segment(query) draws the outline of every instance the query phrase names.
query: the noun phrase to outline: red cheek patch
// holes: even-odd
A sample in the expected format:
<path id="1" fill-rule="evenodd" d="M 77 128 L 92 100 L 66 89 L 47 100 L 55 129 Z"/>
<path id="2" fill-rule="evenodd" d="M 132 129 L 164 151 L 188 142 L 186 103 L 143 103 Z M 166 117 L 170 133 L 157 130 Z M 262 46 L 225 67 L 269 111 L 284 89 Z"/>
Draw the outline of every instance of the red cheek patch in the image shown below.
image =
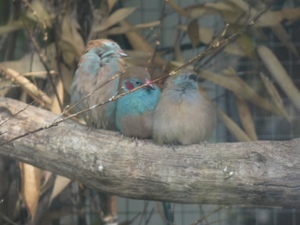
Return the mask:
<path id="1" fill-rule="evenodd" d="M 129 81 L 126 81 L 125 84 L 127 90 L 131 90 L 134 89 L 134 85 Z"/>

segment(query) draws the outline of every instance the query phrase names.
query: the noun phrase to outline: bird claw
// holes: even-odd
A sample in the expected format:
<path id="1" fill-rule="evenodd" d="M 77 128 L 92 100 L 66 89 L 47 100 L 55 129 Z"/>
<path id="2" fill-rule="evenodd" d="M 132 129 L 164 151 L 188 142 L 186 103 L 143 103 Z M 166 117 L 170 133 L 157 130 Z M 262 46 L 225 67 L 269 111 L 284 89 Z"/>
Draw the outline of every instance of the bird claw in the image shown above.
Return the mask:
<path id="1" fill-rule="evenodd" d="M 95 127 L 93 126 L 89 126 L 86 131 L 88 133 L 89 133 L 95 130 Z"/>
<path id="2" fill-rule="evenodd" d="M 120 133 L 120 139 L 116 142 L 118 143 L 124 139 L 124 134 L 122 133 Z"/>
<path id="3" fill-rule="evenodd" d="M 200 144 L 201 145 L 205 147 L 207 147 L 208 143 L 205 139 L 204 141 L 201 141 Z"/>
<path id="4" fill-rule="evenodd" d="M 135 146 L 138 147 L 142 142 L 143 144 L 143 140 L 138 138 L 139 137 L 133 137 L 131 138 L 132 142 L 135 142 Z"/>
<path id="5" fill-rule="evenodd" d="M 122 135 L 120 135 L 120 139 L 117 141 L 115 147 L 116 145 L 116 148 L 119 143 L 120 142 L 124 139 L 124 134 L 123 133 L 119 133 Z"/>
<path id="6" fill-rule="evenodd" d="M 171 147 L 173 151 L 176 152 L 176 150 L 177 150 L 179 146 L 178 147 L 178 143 L 174 142 L 171 143 L 167 145 L 170 149 Z"/>
<path id="7" fill-rule="evenodd" d="M 137 137 L 133 137 L 131 138 L 133 143 L 134 141 L 137 148 L 138 144 L 138 138 Z"/>

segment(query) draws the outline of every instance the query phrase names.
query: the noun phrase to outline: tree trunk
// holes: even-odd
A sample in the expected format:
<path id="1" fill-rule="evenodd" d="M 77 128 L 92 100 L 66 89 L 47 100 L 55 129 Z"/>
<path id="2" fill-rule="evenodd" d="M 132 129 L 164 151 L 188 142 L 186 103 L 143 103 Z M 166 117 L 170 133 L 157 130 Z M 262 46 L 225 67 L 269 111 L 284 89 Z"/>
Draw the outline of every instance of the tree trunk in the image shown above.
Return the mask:
<path id="1" fill-rule="evenodd" d="M 0 142 L 0 155 L 7 156 L 62 175 L 79 181 L 95 189 L 124 197 L 174 202 L 231 205 L 250 205 L 300 207 L 300 139 L 288 141 L 264 141 L 237 143 L 227 143 L 209 144 L 170 147 L 166 146 L 159 146 L 148 140 L 135 142 L 128 138 L 122 138 L 119 133 L 100 130 L 89 131 L 88 128 L 70 120 L 62 123 L 57 126 L 34 133 L 5 144 L 2 143 L 15 137 L 38 128 L 45 128 L 54 121 L 57 116 L 51 112 L 10 99 L 0 97 Z M 18 115 L 13 115 L 23 109 Z"/>

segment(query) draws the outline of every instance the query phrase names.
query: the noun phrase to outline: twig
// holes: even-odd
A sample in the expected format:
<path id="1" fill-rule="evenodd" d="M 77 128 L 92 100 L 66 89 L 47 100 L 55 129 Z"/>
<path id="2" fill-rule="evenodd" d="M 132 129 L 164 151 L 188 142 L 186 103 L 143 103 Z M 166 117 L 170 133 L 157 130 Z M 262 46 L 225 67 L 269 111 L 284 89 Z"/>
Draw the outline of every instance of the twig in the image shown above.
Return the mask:
<path id="1" fill-rule="evenodd" d="M 8 223 L 14 225 L 19 225 L 13 221 L 8 217 L 1 212 L 0 213 L 0 217 L 1 217 Z"/>
<path id="2" fill-rule="evenodd" d="M 224 47 L 230 43 L 235 40 L 242 34 L 246 31 L 252 26 L 254 25 L 254 24 L 263 13 L 267 11 L 269 7 L 267 7 L 261 11 L 246 25 L 238 32 L 230 36 L 226 39 L 217 41 L 216 43 L 204 51 L 200 54 L 190 60 L 184 64 L 174 71 L 173 71 L 170 73 L 169 74 L 170 76 L 175 74 L 181 70 L 183 68 L 201 58 L 207 55 L 215 50 L 219 48 L 223 48 Z"/>
<path id="3" fill-rule="evenodd" d="M 219 223 L 223 224 L 221 222 L 225 220 L 223 219 L 219 219 L 221 220 L 216 220 L 208 223 L 207 225 L 217 224 L 221 224 Z"/>
<path id="4" fill-rule="evenodd" d="M 28 79 L 20 75 L 18 72 L 11 69 L 0 66 L 0 74 L 2 74 L 13 82 L 18 84 L 19 85 L 38 103 L 42 106 L 46 105 L 48 108 L 51 104 L 51 99 L 35 85 L 29 82 Z"/>
<path id="5" fill-rule="evenodd" d="M 221 206 L 217 208 L 216 209 L 211 211 L 212 212 L 209 212 L 199 219 L 193 222 L 191 225 L 196 225 L 201 222 L 207 218 L 211 215 L 223 209 L 223 206 Z"/>
<path id="6" fill-rule="evenodd" d="M 58 32 L 59 29 L 58 24 L 60 23 L 59 19 L 59 15 L 61 14 L 57 13 L 55 16 L 54 22 L 55 20 L 54 26 L 54 30 L 53 28 L 54 34 L 54 39 L 56 55 L 58 56 L 59 55 L 59 51 L 58 42 L 59 41 Z M 62 57 L 55 57 L 58 73 L 61 80 L 62 81 L 63 81 L 61 65 L 60 61 L 62 60 Z M 59 99 L 58 96 L 57 98 Z"/>
<path id="7" fill-rule="evenodd" d="M 141 225 L 142 221 L 143 218 L 145 213 L 148 206 L 149 201 L 146 201 L 146 203 L 143 210 L 139 223 L 139 225 Z"/>
<path id="8" fill-rule="evenodd" d="M 170 46 L 166 46 L 158 48 L 157 50 L 162 56 L 165 55 L 170 54 L 175 52 L 175 48 L 173 46 L 175 45 L 168 45 Z M 198 46 L 193 47 L 191 43 L 186 43 L 180 44 L 180 50 L 184 51 L 186 50 L 190 50 L 195 48 L 206 47 L 208 46 L 206 45 L 201 42 L 197 45 Z M 179 36 L 180 41 L 182 41 L 182 38 L 183 40 L 185 34 L 183 34 L 183 36 L 182 34 L 180 38 Z"/>
<path id="9" fill-rule="evenodd" d="M 35 49 L 37 52 L 41 62 L 45 68 L 47 72 L 47 76 L 50 81 L 52 87 L 56 96 L 58 102 L 61 109 L 62 111 L 63 109 L 63 107 L 57 91 L 56 87 L 52 78 L 52 76 L 50 76 L 50 67 L 49 67 L 47 62 L 48 62 L 47 58 L 42 52 L 42 51 L 34 37 L 31 30 L 28 25 L 24 24 L 25 27 L 27 32 L 28 33 L 31 40 L 33 44 Z"/>
<path id="10" fill-rule="evenodd" d="M 200 42 L 197 46 L 193 46 L 191 43 L 185 44 L 179 44 L 182 42 L 186 35 L 186 33 L 183 33 L 181 36 L 181 29 L 177 29 L 177 33 L 173 47 L 171 47 L 171 46 L 159 49 L 159 51 L 161 51 L 165 54 L 169 54 L 169 57 L 171 57 L 170 53 L 174 53 L 174 57 L 179 61 L 184 61 L 180 59 L 178 59 L 178 51 L 188 50 L 200 47 L 203 45 L 205 45 Z M 178 26 L 180 26 L 182 17 L 179 13 L 178 16 Z M 185 12 L 187 17 L 188 16 L 189 16 L 191 11 L 192 10 L 189 10 Z M 189 20 L 185 20 L 184 25 L 186 25 L 186 27 Z M 166 0 L 166 1 L 169 5 L 170 2 Z"/>
<path id="11" fill-rule="evenodd" d="M 14 88 L 19 87 L 19 85 L 13 84 L 12 85 L 8 85 L 4 86 L 1 87 L 0 90 L 3 90 L 7 88 Z"/>
<path id="12" fill-rule="evenodd" d="M 20 75 L 27 76 L 32 76 L 43 75 L 47 75 L 48 72 L 46 71 L 36 71 L 32 72 L 29 72 L 23 73 Z M 58 73 L 54 70 L 50 70 L 49 73 L 51 75 L 57 75 Z"/>
<path id="13" fill-rule="evenodd" d="M 47 26 L 46 26 L 45 22 L 42 23 L 41 21 L 45 21 L 43 20 L 42 19 L 38 17 L 37 13 L 31 5 L 27 0 L 22 0 L 22 1 L 27 8 L 29 8 L 33 15 L 36 19 L 36 21 L 41 23 L 41 25 L 43 32 L 44 37 L 43 40 L 46 41 L 47 41 L 48 37 L 48 35 L 46 29 Z"/>
<path id="14" fill-rule="evenodd" d="M 199 205 L 200 212 L 202 217 L 206 214 L 205 213 L 203 209 L 202 205 Z M 209 223 L 207 220 L 207 218 L 204 218 L 205 225 L 208 225 Z"/>
<path id="15" fill-rule="evenodd" d="M 145 222 L 145 225 L 148 225 L 152 216 L 154 212 L 155 208 L 153 207 L 150 212 L 148 217 Z"/>
<path id="16" fill-rule="evenodd" d="M 217 49 L 201 64 L 199 62 L 199 66 L 195 65 L 197 66 L 194 67 L 196 72 L 197 72 L 202 68 L 209 64 L 208 63 L 220 53 L 227 45 L 224 45 L 224 46 Z M 222 31 L 218 41 L 222 40 L 224 38 L 227 31 L 230 25 L 230 24 L 227 23 Z M 241 14 L 236 20 L 234 23 L 234 24 L 239 22 L 244 16 L 244 14 Z M 251 13 L 250 12 L 245 20 L 245 26 L 247 25 L 246 21 L 248 21 L 250 17 Z M 228 44 L 233 42 L 235 40 L 231 40 Z M 267 9 L 270 7 L 266 7 Z"/>
<path id="17" fill-rule="evenodd" d="M 160 23 L 158 31 L 157 40 L 155 42 L 155 47 L 151 57 L 149 61 L 148 59 L 148 65 L 151 65 L 152 64 L 157 52 L 158 46 L 160 46 L 160 41 L 158 40 L 160 37 L 162 30 L 162 26 L 164 15 L 165 10 L 166 6 L 166 1 L 164 1 L 163 6 L 160 17 L 159 22 L 160 20 Z"/>
<path id="18" fill-rule="evenodd" d="M 128 221 L 124 221 L 119 223 L 119 225 L 122 225 L 133 224 L 133 222 L 143 213 L 140 212 L 138 213 L 137 214 L 133 216 L 133 218 Z"/>
<path id="19" fill-rule="evenodd" d="M 15 114 L 11 114 L 11 117 L 8 118 L 1 122 L 0 125 L 1 126 L 13 117 L 17 116 L 19 114 L 27 109 L 29 105 L 31 105 L 36 102 L 35 100 L 33 101 L 24 107 L 24 108 L 20 110 L 16 113 Z"/>
<path id="20" fill-rule="evenodd" d="M 203 63 L 202 61 L 202 65 L 201 63 L 201 60 L 197 60 L 199 61 L 195 64 L 194 69 L 197 73 L 200 69 L 200 68 L 204 68 L 204 67 L 209 64 L 208 63 L 220 53 L 226 46 L 222 46 L 224 47 L 221 47 L 217 49 L 215 50 L 217 51 L 212 52 L 210 56 L 208 57 L 207 58 Z M 230 25 L 230 24 L 227 23 L 221 33 L 220 38 L 219 36 L 219 41 L 223 39 L 224 39 L 225 36 Z M 212 39 L 213 41 L 213 38 Z"/>

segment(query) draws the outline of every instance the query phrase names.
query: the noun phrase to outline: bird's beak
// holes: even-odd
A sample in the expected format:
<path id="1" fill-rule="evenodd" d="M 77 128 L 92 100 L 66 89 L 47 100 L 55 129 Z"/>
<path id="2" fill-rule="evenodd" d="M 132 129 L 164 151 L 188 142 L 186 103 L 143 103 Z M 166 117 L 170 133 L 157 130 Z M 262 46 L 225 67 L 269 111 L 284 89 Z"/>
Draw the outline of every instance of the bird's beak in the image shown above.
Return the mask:
<path id="1" fill-rule="evenodd" d="M 118 53 L 123 57 L 128 57 L 129 55 L 122 50 L 119 50 Z"/>
<path id="2" fill-rule="evenodd" d="M 155 87 L 151 82 L 150 84 L 151 80 L 147 79 L 146 80 L 145 84 L 146 84 L 148 85 L 143 88 L 150 90 L 154 90 L 155 88 Z"/>

